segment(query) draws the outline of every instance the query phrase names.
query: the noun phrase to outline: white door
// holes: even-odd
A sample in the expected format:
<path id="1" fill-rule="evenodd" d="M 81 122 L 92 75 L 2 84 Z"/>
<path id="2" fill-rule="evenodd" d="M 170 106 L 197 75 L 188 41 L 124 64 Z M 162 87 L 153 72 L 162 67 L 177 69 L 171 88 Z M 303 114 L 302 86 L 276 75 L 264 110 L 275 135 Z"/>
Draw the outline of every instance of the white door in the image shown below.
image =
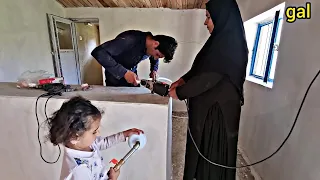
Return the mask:
<path id="1" fill-rule="evenodd" d="M 63 77 L 66 84 L 81 84 L 81 79 L 78 54 L 77 47 L 76 32 L 74 23 L 71 20 L 48 14 L 49 25 L 52 48 L 52 52 L 54 63 L 55 75 L 58 77 Z"/>

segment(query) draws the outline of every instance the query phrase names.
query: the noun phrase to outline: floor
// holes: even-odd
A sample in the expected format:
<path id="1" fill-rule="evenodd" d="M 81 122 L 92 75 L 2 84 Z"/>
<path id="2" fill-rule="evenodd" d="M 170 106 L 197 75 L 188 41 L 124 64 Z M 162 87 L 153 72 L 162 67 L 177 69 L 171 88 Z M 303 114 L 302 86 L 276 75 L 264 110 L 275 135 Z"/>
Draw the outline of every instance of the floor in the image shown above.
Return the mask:
<path id="1" fill-rule="evenodd" d="M 185 147 L 187 131 L 187 118 L 186 120 L 187 114 L 184 112 L 173 112 L 172 127 L 173 125 L 172 131 L 173 129 L 172 136 L 173 134 L 172 155 L 173 176 L 173 180 L 181 180 L 183 179 L 184 159 Z M 236 180 L 254 180 L 254 178 L 252 174 L 251 173 L 249 168 L 242 168 L 237 171 L 237 176 Z M 238 150 L 238 163 L 237 161 L 238 166 L 243 165 L 247 164 L 246 163 L 242 156 L 240 152 Z"/>

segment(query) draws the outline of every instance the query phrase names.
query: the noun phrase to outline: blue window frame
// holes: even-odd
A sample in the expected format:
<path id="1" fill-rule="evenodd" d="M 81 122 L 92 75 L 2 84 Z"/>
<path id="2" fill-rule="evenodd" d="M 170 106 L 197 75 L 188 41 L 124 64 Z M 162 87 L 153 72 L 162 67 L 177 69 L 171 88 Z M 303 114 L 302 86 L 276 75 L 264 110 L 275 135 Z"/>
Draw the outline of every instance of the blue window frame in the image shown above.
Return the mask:
<path id="1" fill-rule="evenodd" d="M 278 35 L 278 30 L 279 24 L 282 20 L 282 18 L 279 18 L 279 11 L 277 11 L 273 20 L 267 22 L 261 23 L 258 24 L 255 42 L 253 50 L 251 65 L 250 71 L 249 75 L 262 80 L 265 82 L 273 82 L 273 78 L 270 78 L 270 72 L 272 63 L 273 55 L 275 48 L 274 49 L 274 44 Z"/>

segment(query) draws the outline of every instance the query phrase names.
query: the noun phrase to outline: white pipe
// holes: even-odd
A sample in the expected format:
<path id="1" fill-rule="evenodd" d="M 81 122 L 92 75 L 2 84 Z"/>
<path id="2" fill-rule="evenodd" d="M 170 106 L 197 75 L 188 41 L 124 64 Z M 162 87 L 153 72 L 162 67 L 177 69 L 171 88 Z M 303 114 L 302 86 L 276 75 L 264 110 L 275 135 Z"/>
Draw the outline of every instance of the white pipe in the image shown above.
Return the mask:
<path id="1" fill-rule="evenodd" d="M 170 83 L 171 84 L 172 84 L 172 80 L 169 79 L 164 77 L 158 77 L 157 80 L 160 81 L 166 81 Z M 140 80 L 136 80 L 136 81 L 139 85 L 141 81 Z M 148 78 L 147 80 L 152 80 L 152 78 Z"/>
<path id="2" fill-rule="evenodd" d="M 172 83 L 172 80 L 169 79 L 164 77 L 159 77 L 158 79 L 159 81 L 163 80 L 168 81 L 171 83 Z"/>

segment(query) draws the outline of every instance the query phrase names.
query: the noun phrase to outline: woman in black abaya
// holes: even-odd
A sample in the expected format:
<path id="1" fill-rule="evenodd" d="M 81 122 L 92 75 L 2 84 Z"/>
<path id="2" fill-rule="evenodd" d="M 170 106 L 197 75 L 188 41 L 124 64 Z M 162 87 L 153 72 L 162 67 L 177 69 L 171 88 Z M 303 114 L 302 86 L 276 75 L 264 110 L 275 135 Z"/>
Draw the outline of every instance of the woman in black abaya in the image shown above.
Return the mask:
<path id="1" fill-rule="evenodd" d="M 211 35 L 203 47 L 197 55 L 190 70 L 170 87 L 170 96 L 177 99 L 183 100 L 188 99 L 189 127 L 195 142 L 204 156 L 213 162 L 228 166 L 236 166 L 237 148 L 239 124 L 241 109 L 243 102 L 243 84 L 245 80 L 246 69 L 248 57 L 248 52 L 242 18 L 237 4 L 235 0 L 210 0 L 206 5 L 207 10 L 205 23 Z M 184 180 L 216 180 L 235 180 L 236 176 L 236 170 L 219 167 L 209 163 L 199 155 L 189 135 L 187 138 L 185 161 Z"/>

